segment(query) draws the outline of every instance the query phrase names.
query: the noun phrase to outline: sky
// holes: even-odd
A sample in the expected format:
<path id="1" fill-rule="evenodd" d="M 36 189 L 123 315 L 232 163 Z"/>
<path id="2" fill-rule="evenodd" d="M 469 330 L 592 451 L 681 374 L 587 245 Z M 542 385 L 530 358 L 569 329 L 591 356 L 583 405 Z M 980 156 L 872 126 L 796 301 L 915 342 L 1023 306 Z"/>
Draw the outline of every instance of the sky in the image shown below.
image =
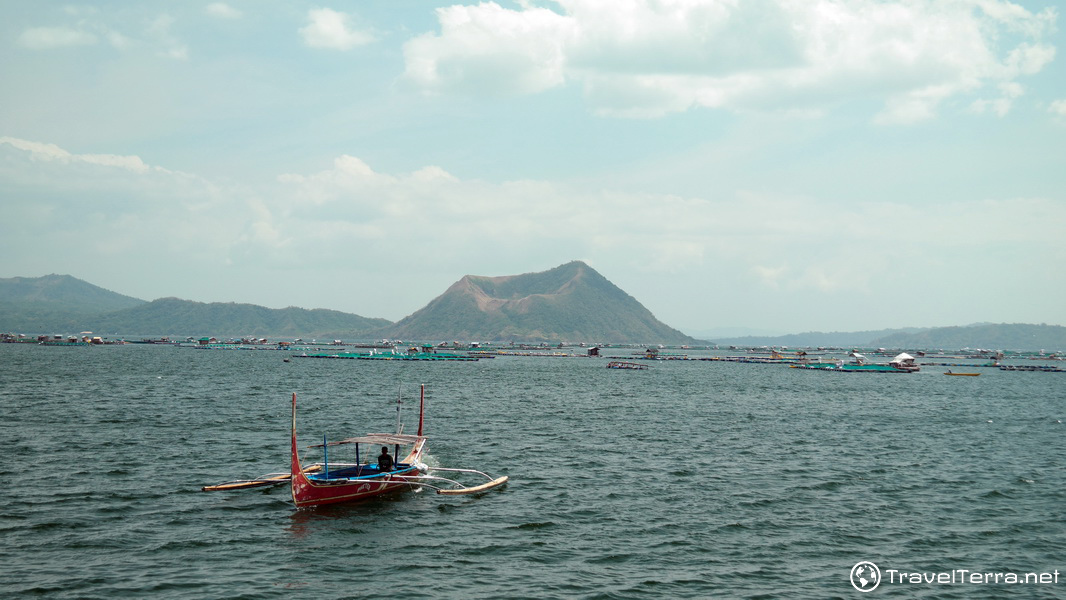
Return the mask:
<path id="1" fill-rule="evenodd" d="M 130 297 L 326 308 L 395 321 L 417 311 L 465 275 L 500 276 L 543 271 L 581 259 L 670 325 L 692 335 L 767 334 L 964 325 L 980 322 L 1066 324 L 1066 43 L 1061 0 L 521 0 L 513 2 L 284 1 L 0 2 L 0 278 L 68 274 Z"/>

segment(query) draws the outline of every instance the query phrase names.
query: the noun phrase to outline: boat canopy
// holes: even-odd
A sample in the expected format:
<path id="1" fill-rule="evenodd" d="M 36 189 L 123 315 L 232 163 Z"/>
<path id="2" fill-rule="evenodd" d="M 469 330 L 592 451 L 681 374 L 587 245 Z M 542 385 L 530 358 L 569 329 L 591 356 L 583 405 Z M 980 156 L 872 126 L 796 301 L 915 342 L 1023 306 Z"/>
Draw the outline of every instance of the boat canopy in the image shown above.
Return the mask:
<path id="1" fill-rule="evenodd" d="M 423 436 L 403 434 L 385 433 L 376 433 L 363 436 L 343 439 L 338 441 L 329 442 L 327 446 L 333 446 L 349 444 L 359 444 L 398 445 L 412 445 L 427 438 Z M 323 446 L 322 444 L 308 446 L 308 448 L 319 448 Z"/>
<path id="2" fill-rule="evenodd" d="M 901 363 L 907 361 L 914 361 L 915 359 L 914 357 L 906 353 L 901 353 L 892 359 L 891 363 Z"/>

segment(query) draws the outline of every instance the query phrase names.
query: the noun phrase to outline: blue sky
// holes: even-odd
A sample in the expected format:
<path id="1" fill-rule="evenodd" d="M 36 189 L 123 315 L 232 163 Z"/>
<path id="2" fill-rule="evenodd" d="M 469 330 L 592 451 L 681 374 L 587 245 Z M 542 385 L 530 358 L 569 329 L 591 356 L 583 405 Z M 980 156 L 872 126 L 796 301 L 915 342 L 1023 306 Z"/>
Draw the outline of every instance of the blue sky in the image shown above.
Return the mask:
<path id="1" fill-rule="evenodd" d="M 321 3 L 234 0 L 223 2 L 0 2 L 0 257 L 0 277 L 70 274 L 114 291 L 149 300 L 163 297 L 333 309 L 396 320 L 413 313 L 465 274 L 494 276 L 543 271 L 575 259 L 585 261 L 669 324 L 688 333 L 840 331 L 995 322 L 1066 324 L 1066 79 L 1061 7 L 1056 2 L 983 0 L 535 0 L 475 3 L 373 1 Z"/>

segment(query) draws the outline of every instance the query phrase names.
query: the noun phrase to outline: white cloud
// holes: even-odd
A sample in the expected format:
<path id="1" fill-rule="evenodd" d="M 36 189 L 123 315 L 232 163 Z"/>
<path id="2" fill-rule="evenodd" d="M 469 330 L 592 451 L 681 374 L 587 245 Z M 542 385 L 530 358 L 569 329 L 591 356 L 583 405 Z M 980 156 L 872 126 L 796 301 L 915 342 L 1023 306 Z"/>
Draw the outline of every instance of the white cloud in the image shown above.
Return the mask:
<path id="1" fill-rule="evenodd" d="M 411 177 L 415 180 L 430 183 L 454 183 L 459 181 L 458 179 L 441 168 L 437 166 L 427 166 L 415 172 Z"/>
<path id="2" fill-rule="evenodd" d="M 923 208 L 921 220 L 908 205 L 871 202 L 816 203 L 810 198 L 766 197 L 748 194 L 717 200 L 611 190 L 595 193 L 541 181 L 516 181 L 497 184 L 463 180 L 431 166 L 409 174 L 381 174 L 356 157 L 339 157 L 331 168 L 315 174 L 285 176 L 287 205 L 276 207 L 288 230 L 285 239 L 301 240 L 314 239 L 325 248 L 345 249 L 345 244 L 371 244 L 394 231 L 408 239 L 447 240 L 438 258 L 449 257 L 451 262 L 470 262 L 489 245 L 502 254 L 531 245 L 573 247 L 582 256 L 624 255 L 634 267 L 646 272 L 673 273 L 706 267 L 707 261 L 746 265 L 757 280 L 771 289 L 828 293 L 865 292 L 870 288 L 870 271 L 895 269 L 893 261 L 919 261 L 926 253 L 971 246 L 974 239 L 1006 245 L 1054 244 L 1066 209 L 1051 201 L 1022 199 L 980 203 L 947 204 Z M 1031 232 L 1028 242 L 1012 232 Z M 884 249 L 871 255 L 865 248 Z"/>
<path id="3" fill-rule="evenodd" d="M 42 198 L 28 196 L 25 201 L 72 202 L 66 209 L 86 209 L 80 200 L 50 191 L 57 188 L 81 190 L 86 198 L 99 192 L 101 205 L 113 203 L 112 194 L 127 198 L 119 203 L 141 222 L 169 228 L 174 211 L 186 211 L 191 223 L 213 230 L 246 232 L 236 237 L 227 235 L 224 245 L 251 244 L 264 252 L 313 247 L 312 255 L 345 260 L 346 244 L 376 241 L 395 231 L 410 239 L 450 240 L 444 253 L 477 255 L 491 242 L 525 249 L 527 244 L 570 244 L 581 248 L 581 256 L 600 256 L 619 253 L 634 257 L 642 269 L 665 273 L 703 264 L 709 258 L 743 263 L 767 286 L 782 289 L 839 289 L 864 279 L 850 264 L 866 269 L 881 261 L 904 260 L 919 247 L 967 248 L 977 239 L 983 244 L 1060 244 L 1062 222 L 1066 222 L 1066 205 L 1043 199 L 1006 199 L 924 206 L 919 220 L 909 206 L 880 202 L 818 203 L 803 197 L 787 198 L 744 193 L 717 199 L 605 190 L 596 192 L 540 181 L 523 180 L 499 183 L 460 179 L 437 166 L 426 166 L 409 173 L 381 173 L 356 156 L 339 156 L 329 168 L 316 173 L 280 175 L 275 186 L 263 188 L 252 200 L 219 200 L 246 197 L 246 192 L 220 187 L 199 177 L 148 164 L 135 155 L 76 154 L 52 144 L 0 136 L 0 182 L 31 182 Z M 884 251 L 853 260 L 861 248 L 878 248 Z"/>
<path id="4" fill-rule="evenodd" d="M 565 58 L 563 49 L 574 40 L 573 22 L 547 9 L 529 8 L 521 12 L 504 9 L 490 2 L 472 6 L 454 6 L 436 9 L 442 28 L 442 35 L 426 34 L 406 43 L 404 51 L 407 60 L 406 77 L 423 89 L 445 91 L 458 88 L 475 89 L 486 92 L 519 93 L 535 93 L 562 84 Z"/>
<path id="5" fill-rule="evenodd" d="M 147 25 L 142 25 L 138 31 L 130 22 L 121 22 L 117 29 L 111 22 L 116 20 L 116 15 L 102 14 L 100 9 L 68 6 L 63 11 L 76 22 L 71 25 L 29 28 L 22 32 L 17 40 L 18 44 L 29 49 L 40 50 L 94 45 L 103 40 L 116 50 L 122 51 L 154 48 L 158 56 L 176 59 L 188 59 L 188 46 L 172 33 L 172 27 L 176 21 L 170 14 L 162 14 L 146 19 Z M 212 14 L 212 7 L 217 5 L 212 5 L 208 7 L 208 14 Z"/>
<path id="6" fill-rule="evenodd" d="M 73 154 L 56 145 L 30 141 L 5 136 L 0 138 L 0 144 L 7 144 L 13 147 L 27 152 L 33 160 L 44 161 L 54 161 L 64 163 L 83 163 L 102 166 L 115 167 L 138 173 L 143 173 L 151 169 L 138 157 L 107 154 Z M 166 170 L 155 167 L 162 172 Z"/>
<path id="7" fill-rule="evenodd" d="M 36 50 L 40 50 L 76 46 L 92 45 L 97 42 L 97 38 L 94 34 L 80 30 L 63 27 L 38 27 L 25 30 L 18 38 L 18 43 L 24 47 Z"/>
<path id="8" fill-rule="evenodd" d="M 695 107 L 816 112 L 819 107 L 851 99 L 880 98 L 886 105 L 877 120 L 887 123 L 905 123 L 932 117 L 945 99 L 1013 82 L 1018 77 L 1038 72 L 1053 59 L 1056 50 L 1043 39 L 1053 30 L 1057 15 L 1052 8 L 1035 14 L 1004 0 L 918 0 L 885 2 L 873 0 L 553 0 L 558 11 L 523 4 L 515 11 L 491 2 L 437 9 L 441 33 L 428 33 L 410 40 L 405 46 L 406 80 L 429 91 L 465 93 L 535 93 L 573 81 L 580 82 L 594 111 L 605 115 L 654 117 Z"/>
<path id="9" fill-rule="evenodd" d="M 165 57 L 180 60 L 188 59 L 188 47 L 171 33 L 171 28 L 176 19 L 168 14 L 162 14 L 154 19 L 146 30 L 147 37 L 154 45 L 160 48 L 159 55 Z"/>
<path id="10" fill-rule="evenodd" d="M 1066 99 L 1060 99 L 1052 102 L 1049 106 L 1049 112 L 1055 115 L 1062 117 L 1066 117 Z"/>
<path id="11" fill-rule="evenodd" d="M 373 42 L 375 38 L 373 34 L 367 31 L 359 31 L 352 28 L 350 15 L 332 10 L 327 8 L 310 10 L 308 14 L 309 24 L 299 30 L 306 44 L 311 47 L 341 50 L 346 50 Z"/>
<path id="12" fill-rule="evenodd" d="M 172 269 L 178 265 L 167 266 L 169 253 L 186 254 L 186 260 L 194 264 L 212 260 L 209 255 L 226 256 L 236 234 L 251 229 L 243 194 L 234 189 L 224 190 L 199 177 L 147 164 L 137 156 L 109 154 L 77 154 L 52 144 L 5 137 L 0 138 L 0 187 L 23 190 L 6 198 L 0 210 L 1 221 L 21 223 L 30 239 L 47 231 L 56 247 L 30 256 L 20 254 L 20 260 L 61 265 L 76 265 L 89 271 L 121 263 L 125 268 Z M 27 241 L 15 238 L 2 242 L 17 246 Z M 187 240 L 197 240 L 196 247 L 188 247 Z"/>
<path id="13" fill-rule="evenodd" d="M 135 43 L 132 39 L 116 31 L 107 31 L 105 36 L 110 44 L 117 50 L 125 50 L 133 46 Z"/>
<path id="14" fill-rule="evenodd" d="M 206 14 L 213 17 L 225 19 L 237 19 L 242 17 L 243 13 L 239 10 L 232 7 L 225 3 L 220 2 L 216 2 L 208 5 L 205 9 Z"/>
<path id="15" fill-rule="evenodd" d="M 1006 116 L 1012 107 L 1014 100 L 1020 97 L 1024 94 L 1024 88 L 1019 84 L 1015 82 L 1007 82 L 999 85 L 1001 94 L 999 98 L 993 99 L 978 99 L 971 105 L 971 109 L 978 114 L 989 112 L 1001 117 Z"/>
<path id="16" fill-rule="evenodd" d="M 780 281 L 786 275 L 787 267 L 781 266 L 769 266 L 757 264 L 751 266 L 751 270 L 762 284 L 766 287 L 776 290 L 780 288 Z"/>

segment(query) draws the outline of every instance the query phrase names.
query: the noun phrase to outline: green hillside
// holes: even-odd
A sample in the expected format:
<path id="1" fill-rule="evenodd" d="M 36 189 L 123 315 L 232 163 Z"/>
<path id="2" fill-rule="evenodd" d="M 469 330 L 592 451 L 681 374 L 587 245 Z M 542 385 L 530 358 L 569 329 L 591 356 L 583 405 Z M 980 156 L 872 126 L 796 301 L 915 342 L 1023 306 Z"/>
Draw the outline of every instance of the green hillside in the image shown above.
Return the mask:
<path id="1" fill-rule="evenodd" d="M 772 337 L 747 337 L 715 340 L 720 344 L 743 346 L 837 347 L 916 349 L 934 349 L 957 350 L 966 348 L 996 350 L 1045 350 L 1049 352 L 1066 351 L 1066 327 L 1050 325 L 1016 324 L 974 324 L 976 325 L 933 328 L 913 328 L 875 331 L 822 333 L 813 332 Z"/>
<path id="2" fill-rule="evenodd" d="M 583 262 L 575 261 L 545 272 L 501 277 L 465 276 L 425 307 L 387 329 L 389 336 L 401 339 L 544 342 L 578 341 L 624 343 L 660 343 L 681 344 L 695 342 L 692 338 L 660 322 L 642 305 Z"/>
<path id="3" fill-rule="evenodd" d="M 869 347 L 873 341 L 891 335 L 912 333 L 924 330 L 920 328 L 909 328 L 905 329 L 896 329 L 874 330 L 851 332 L 808 332 L 775 336 L 748 336 L 732 338 L 713 338 L 718 344 L 754 347 L 766 346 L 811 347 Z"/>
<path id="4" fill-rule="evenodd" d="M 84 321 L 92 316 L 144 305 L 145 301 L 113 292 L 70 276 L 54 274 L 33 278 L 26 277 L 0 278 L 0 331 L 26 331 L 42 333 L 54 331 L 67 332 L 85 329 Z"/>
<path id="5" fill-rule="evenodd" d="M 932 348 L 955 349 L 965 348 L 997 350 L 1046 350 L 1050 352 L 1066 351 L 1066 327 L 1050 325 L 1018 324 L 977 324 L 968 326 L 933 328 L 910 334 L 894 334 L 873 340 L 872 346 L 887 347 Z"/>
<path id="6" fill-rule="evenodd" d="M 0 331 L 26 333 L 72 333 L 87 330 L 106 335 L 200 335 L 223 336 L 366 338 L 392 322 L 331 310 L 294 308 L 272 309 L 250 304 L 224 303 L 203 303 L 173 298 L 166 298 L 148 302 L 109 291 L 68 275 L 49 275 L 35 278 L 21 277 L 0 280 Z"/>
<path id="7" fill-rule="evenodd" d="M 133 308 L 115 312 L 88 320 L 88 328 L 94 331 L 122 333 L 230 336 L 364 338 L 374 331 L 392 323 L 388 320 L 369 318 L 333 310 L 295 308 L 273 309 L 251 304 L 225 303 L 203 303 L 173 298 L 164 298 Z"/>

